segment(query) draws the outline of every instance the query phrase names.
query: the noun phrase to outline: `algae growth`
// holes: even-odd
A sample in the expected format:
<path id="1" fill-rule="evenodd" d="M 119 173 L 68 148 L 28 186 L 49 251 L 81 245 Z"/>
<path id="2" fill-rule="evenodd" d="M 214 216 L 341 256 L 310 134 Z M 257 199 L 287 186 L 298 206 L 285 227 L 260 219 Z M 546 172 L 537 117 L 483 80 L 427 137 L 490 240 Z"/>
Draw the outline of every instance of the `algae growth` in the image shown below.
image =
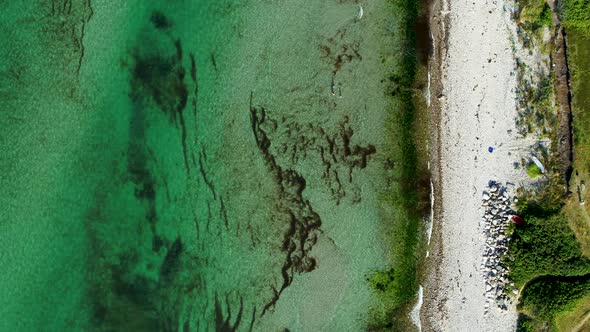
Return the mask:
<path id="1" fill-rule="evenodd" d="M 397 55 L 412 48 L 405 3 L 386 1 L 224 1 L 128 1 L 122 4 L 86 0 L 0 2 L 2 38 L 0 87 L 2 160 L 0 231 L 2 238 L 0 305 L 4 310 L 0 330 L 172 331 L 325 330 L 361 330 L 371 326 L 390 326 L 392 321 L 375 321 L 375 308 L 387 308 L 388 313 L 412 300 L 415 284 L 392 305 L 381 303 L 393 299 L 376 295 L 367 280 L 374 271 L 393 269 L 400 280 L 416 280 L 414 259 L 399 270 L 396 239 L 408 226 L 395 220 L 414 199 L 392 206 L 391 201 L 413 174 L 403 159 L 413 152 L 410 135 L 391 131 L 405 124 L 412 107 L 398 114 L 397 107 L 412 102 L 404 78 L 408 60 Z M 399 243 L 400 253 L 415 247 Z"/>

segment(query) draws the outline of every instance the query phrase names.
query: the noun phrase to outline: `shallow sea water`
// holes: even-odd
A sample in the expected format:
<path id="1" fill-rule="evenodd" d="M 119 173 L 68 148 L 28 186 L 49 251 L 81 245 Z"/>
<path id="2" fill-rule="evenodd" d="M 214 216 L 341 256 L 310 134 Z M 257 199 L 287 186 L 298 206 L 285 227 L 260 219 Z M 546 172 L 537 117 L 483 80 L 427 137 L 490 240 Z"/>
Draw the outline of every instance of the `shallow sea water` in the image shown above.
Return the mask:
<path id="1" fill-rule="evenodd" d="M 382 234 L 386 224 L 378 198 L 387 188 L 385 181 L 392 143 L 386 127 L 392 102 L 388 96 L 388 75 L 397 63 L 396 15 L 386 1 L 221 0 L 133 1 L 118 2 L 65 0 L 0 2 L 0 36 L 5 46 L 0 51 L 0 185 L 3 189 L 0 199 L 0 263 L 4 270 L 0 277 L 1 330 L 94 331 L 279 331 L 358 331 L 368 326 L 370 308 L 377 304 L 366 280 L 371 272 L 388 266 L 390 244 Z M 359 20 L 360 4 L 365 12 Z"/>

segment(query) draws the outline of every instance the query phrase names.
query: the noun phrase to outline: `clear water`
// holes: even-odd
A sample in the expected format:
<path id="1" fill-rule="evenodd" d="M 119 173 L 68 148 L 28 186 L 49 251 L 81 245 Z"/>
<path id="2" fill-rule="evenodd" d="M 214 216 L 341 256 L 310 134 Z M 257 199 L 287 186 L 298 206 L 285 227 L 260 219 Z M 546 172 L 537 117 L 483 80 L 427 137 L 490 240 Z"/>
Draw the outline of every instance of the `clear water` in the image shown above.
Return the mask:
<path id="1" fill-rule="evenodd" d="M 382 232 L 388 222 L 378 197 L 388 190 L 385 169 L 393 143 L 387 129 L 391 104 L 387 90 L 388 76 L 398 61 L 397 16 L 386 1 L 220 0 L 147 1 L 0 1 L 0 151 L 0 206 L 0 265 L 1 331 L 276 331 L 363 330 L 377 301 L 366 280 L 370 273 L 388 266 L 390 244 Z M 358 19 L 361 4 L 365 15 Z"/>

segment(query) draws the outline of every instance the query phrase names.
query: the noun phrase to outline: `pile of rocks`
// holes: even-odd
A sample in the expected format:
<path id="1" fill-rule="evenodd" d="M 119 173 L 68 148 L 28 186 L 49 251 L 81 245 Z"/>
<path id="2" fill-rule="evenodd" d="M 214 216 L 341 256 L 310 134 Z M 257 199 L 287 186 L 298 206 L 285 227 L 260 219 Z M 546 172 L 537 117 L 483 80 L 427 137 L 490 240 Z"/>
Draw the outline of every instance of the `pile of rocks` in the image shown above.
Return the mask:
<path id="1" fill-rule="evenodd" d="M 511 207 L 512 201 L 516 201 L 516 198 L 510 199 L 505 186 L 490 180 L 487 190 L 483 192 L 482 200 L 485 211 L 483 218 L 483 231 L 485 242 L 483 256 L 483 260 L 481 268 L 486 283 L 485 295 L 488 300 L 486 303 L 486 313 L 490 305 L 490 302 L 495 302 L 499 310 L 507 310 L 507 301 L 510 301 L 507 297 L 505 290 L 513 287 L 508 278 L 508 269 L 502 263 L 500 259 L 501 255 L 507 251 L 507 243 L 509 239 L 506 235 L 506 230 L 514 213 Z"/>

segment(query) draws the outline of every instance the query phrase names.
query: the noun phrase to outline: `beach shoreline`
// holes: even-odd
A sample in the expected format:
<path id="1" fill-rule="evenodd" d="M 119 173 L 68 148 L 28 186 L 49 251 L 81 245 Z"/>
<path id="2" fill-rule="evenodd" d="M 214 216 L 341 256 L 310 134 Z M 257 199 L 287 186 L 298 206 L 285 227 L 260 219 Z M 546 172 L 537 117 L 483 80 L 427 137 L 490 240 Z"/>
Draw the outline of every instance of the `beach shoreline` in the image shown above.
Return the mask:
<path id="1" fill-rule="evenodd" d="M 486 296 L 486 283 L 481 266 L 484 248 L 482 195 L 490 181 L 519 184 L 527 178 L 513 163 L 527 154 L 528 143 L 516 136 L 515 121 L 517 114 L 515 90 L 517 82 L 513 74 L 515 63 L 510 43 L 513 26 L 508 12 L 509 4 L 503 1 L 483 4 L 460 0 L 442 0 L 436 2 L 431 12 L 430 22 L 433 39 L 433 53 L 430 58 L 431 91 L 430 158 L 434 200 L 432 238 L 423 274 L 424 304 L 421 316 L 421 325 L 425 331 L 467 331 L 476 328 L 480 331 L 513 331 L 516 327 L 517 314 L 515 303 L 507 303 L 506 310 L 496 310 L 494 300 Z M 517 185 L 507 188 L 507 195 L 514 195 Z"/>
<path id="2" fill-rule="evenodd" d="M 431 214 L 430 237 L 427 245 L 428 255 L 425 259 L 423 277 L 421 282 L 424 286 L 421 315 L 421 329 L 428 331 L 433 329 L 430 319 L 436 312 L 440 312 L 440 308 L 436 302 L 439 295 L 439 279 L 441 259 L 442 241 L 440 222 L 442 198 L 440 180 L 441 176 L 440 147 L 440 113 L 441 105 L 438 97 L 442 92 L 443 87 L 442 80 L 442 66 L 448 40 L 447 29 L 449 22 L 448 16 L 443 16 L 439 14 L 448 7 L 448 0 L 434 0 L 431 5 L 429 11 L 429 22 L 432 46 L 432 52 L 429 57 L 428 72 L 430 80 L 428 95 L 429 99 L 429 113 L 430 117 L 429 130 L 430 162 L 429 166 L 431 174 Z"/>

